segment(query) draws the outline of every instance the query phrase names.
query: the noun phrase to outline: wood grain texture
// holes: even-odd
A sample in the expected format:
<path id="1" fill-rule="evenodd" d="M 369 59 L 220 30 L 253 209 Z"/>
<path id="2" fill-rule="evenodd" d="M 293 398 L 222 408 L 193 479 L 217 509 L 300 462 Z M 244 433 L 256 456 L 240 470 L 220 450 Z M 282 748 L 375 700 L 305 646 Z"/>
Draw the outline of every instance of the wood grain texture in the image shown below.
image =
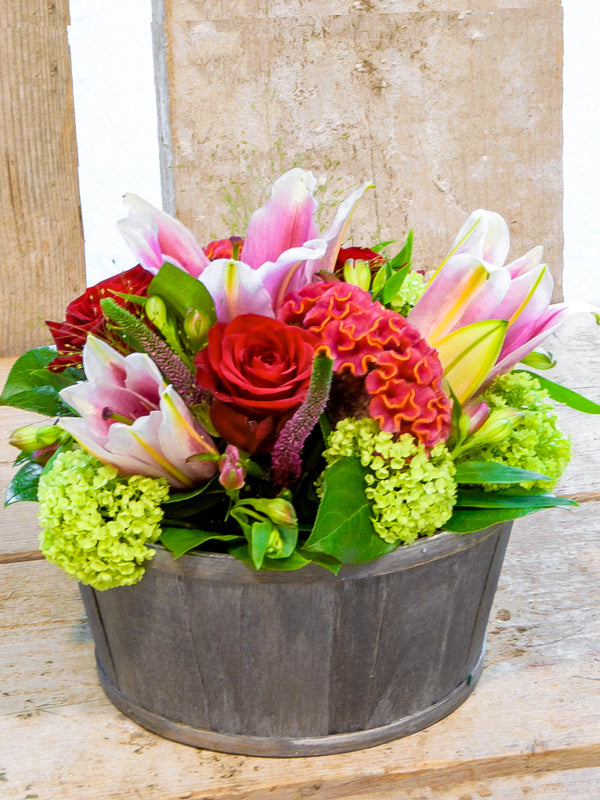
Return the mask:
<path id="1" fill-rule="evenodd" d="M 0 13 L 3 23 L 0 35 L 0 58 L 4 67 L 0 72 L 0 244 L 3 255 L 0 270 L 2 313 L 0 317 L 0 355 L 17 355 L 28 347 L 47 343 L 50 339 L 44 324 L 44 319 L 62 319 L 67 302 L 83 290 L 85 283 L 83 240 L 78 189 L 77 160 L 69 49 L 67 41 L 68 1 L 0 0 Z"/>
<path id="2" fill-rule="evenodd" d="M 232 18 L 226 3 L 165 0 L 166 60 L 168 81 L 158 88 L 169 95 L 172 153 L 162 150 L 173 184 L 174 211 L 202 242 L 236 233 L 243 236 L 248 215 L 263 201 L 271 180 L 295 164 L 312 170 L 323 180 L 321 225 L 327 227 L 341 198 L 353 187 L 372 179 L 376 187 L 359 202 L 348 230 L 354 244 L 365 245 L 384 240 L 403 241 L 410 227 L 415 233 L 413 263 L 426 270 L 437 266 L 469 212 L 482 206 L 500 212 L 510 224 L 514 258 L 537 244 L 544 244 L 559 295 L 562 265 L 562 11 L 557 0 L 525 0 L 520 3 L 486 0 L 470 6 L 462 2 L 353 2 L 346 0 L 307 3 L 260 0 L 243 2 Z"/>

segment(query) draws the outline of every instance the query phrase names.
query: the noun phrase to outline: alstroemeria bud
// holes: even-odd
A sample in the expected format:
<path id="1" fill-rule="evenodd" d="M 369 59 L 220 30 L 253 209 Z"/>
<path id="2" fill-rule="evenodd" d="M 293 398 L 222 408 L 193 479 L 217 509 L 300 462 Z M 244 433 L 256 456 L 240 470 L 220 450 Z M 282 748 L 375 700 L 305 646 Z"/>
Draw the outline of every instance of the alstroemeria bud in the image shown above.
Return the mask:
<path id="1" fill-rule="evenodd" d="M 371 282 L 371 271 L 367 262 L 361 259 L 349 259 L 344 263 L 343 272 L 343 277 L 346 282 L 357 286 L 365 290 L 369 290 Z"/>
<path id="2" fill-rule="evenodd" d="M 14 431 L 9 440 L 9 444 L 15 447 L 25 453 L 31 453 L 54 445 L 58 445 L 67 441 L 70 437 L 67 432 L 55 425 L 44 425 L 39 427 L 33 426 L 24 426 Z"/>
<path id="3" fill-rule="evenodd" d="M 200 350 L 205 344 L 207 340 L 207 335 L 210 328 L 210 320 L 207 314 L 198 310 L 193 310 L 186 315 L 183 322 L 183 328 L 186 336 L 190 344 L 195 351 Z"/>
<path id="4" fill-rule="evenodd" d="M 147 300 L 144 307 L 145 313 L 149 321 L 154 324 L 159 331 L 162 331 L 168 324 L 168 316 L 166 306 L 162 298 L 152 294 Z"/>
<path id="5" fill-rule="evenodd" d="M 232 445 L 228 445 L 223 455 L 219 458 L 218 465 L 220 474 L 219 481 L 227 492 L 241 489 L 244 485 L 245 480 L 245 471 L 243 466 L 240 461 L 238 448 Z"/>

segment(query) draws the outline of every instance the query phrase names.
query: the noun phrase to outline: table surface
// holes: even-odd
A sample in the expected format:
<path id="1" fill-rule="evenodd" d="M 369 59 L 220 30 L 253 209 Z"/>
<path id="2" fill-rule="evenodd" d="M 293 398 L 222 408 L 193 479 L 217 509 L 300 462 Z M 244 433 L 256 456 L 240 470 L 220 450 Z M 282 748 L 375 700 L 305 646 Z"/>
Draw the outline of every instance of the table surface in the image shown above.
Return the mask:
<path id="1" fill-rule="evenodd" d="M 114 708 L 104 696 L 96 676 L 92 642 L 76 584 L 39 555 L 35 504 L 16 504 L 0 512 L 0 797 L 10 800 L 126 800 L 299 800 L 304 797 L 319 800 L 514 800 L 596 800 L 600 795 L 600 643 L 599 639 L 600 555 L 600 416 L 586 416 L 561 407 L 561 421 L 573 440 L 574 457 L 556 492 L 579 498 L 580 508 L 545 511 L 516 522 L 489 622 L 486 667 L 473 695 L 450 716 L 426 730 L 400 740 L 360 752 L 313 758 L 273 759 L 233 756 L 204 751 L 164 740 L 140 728 Z M 600 331 L 589 317 L 569 321 L 546 345 L 562 360 L 548 376 L 600 402 Z M 0 495 L 11 478 L 14 454 L 5 442 L 12 430 L 29 421 L 34 415 L 0 406 Z M 0 358 L 0 386 L 13 361 Z"/>

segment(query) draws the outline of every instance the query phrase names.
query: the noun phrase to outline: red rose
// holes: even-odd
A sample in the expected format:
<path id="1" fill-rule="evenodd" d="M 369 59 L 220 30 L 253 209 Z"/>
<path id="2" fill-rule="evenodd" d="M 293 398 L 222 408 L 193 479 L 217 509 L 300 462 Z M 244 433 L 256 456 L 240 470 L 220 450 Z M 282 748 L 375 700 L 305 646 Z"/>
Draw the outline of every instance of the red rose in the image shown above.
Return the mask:
<path id="1" fill-rule="evenodd" d="M 310 380 L 315 349 L 319 341 L 314 334 L 271 318 L 250 314 L 238 316 L 229 323 L 216 323 L 208 332 L 208 346 L 195 357 L 197 383 L 212 394 L 211 420 L 220 435 L 230 444 L 251 453 L 266 452 L 272 447 L 281 428 L 304 400 Z"/>
<path id="2" fill-rule="evenodd" d="M 355 260 L 361 260 L 366 262 L 369 266 L 372 276 L 378 271 L 385 262 L 385 257 L 368 248 L 358 247 L 351 247 L 349 248 L 340 248 L 336 261 L 334 272 L 338 277 L 343 278 L 343 270 L 345 262 L 350 259 Z"/>
<path id="3" fill-rule="evenodd" d="M 226 239 L 214 240 L 202 248 L 204 253 L 210 261 L 225 258 L 231 259 L 235 257 L 239 261 L 243 248 L 244 239 L 233 236 Z"/>
<path id="4" fill-rule="evenodd" d="M 107 324 L 100 305 L 100 300 L 108 296 L 132 313 L 139 314 L 139 306 L 128 302 L 114 294 L 119 293 L 146 296 L 148 286 L 153 277 L 151 273 L 139 265 L 131 269 L 104 280 L 89 288 L 67 306 L 64 322 L 46 321 L 58 350 L 59 354 L 48 367 L 54 371 L 61 371 L 68 367 L 81 365 L 83 348 L 89 332 L 108 342 L 117 349 L 125 354 L 130 352 L 119 337 L 115 335 Z"/>

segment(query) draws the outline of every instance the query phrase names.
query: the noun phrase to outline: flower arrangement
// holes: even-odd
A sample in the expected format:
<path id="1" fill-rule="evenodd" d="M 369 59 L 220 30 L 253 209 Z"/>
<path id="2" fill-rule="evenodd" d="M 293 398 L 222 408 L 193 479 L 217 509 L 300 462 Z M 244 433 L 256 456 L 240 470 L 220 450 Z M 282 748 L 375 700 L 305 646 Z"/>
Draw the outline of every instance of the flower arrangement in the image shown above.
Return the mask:
<path id="1" fill-rule="evenodd" d="M 317 182 L 311 173 L 295 168 L 276 180 L 269 199 L 250 219 L 246 236 L 214 241 L 202 247 L 181 223 L 135 196 L 125 196 L 130 215 L 118 224 L 140 264 L 87 290 L 68 305 L 64 321 L 47 323 L 55 345 L 33 349 L 15 361 L 0 402 L 54 417 L 52 424 L 17 429 L 10 440 L 20 451 L 6 503 L 38 499 L 42 553 L 81 582 L 102 590 L 139 581 L 158 541 L 176 557 L 197 548 L 228 552 L 254 569 L 295 570 L 312 562 L 336 573 L 342 565 L 366 562 L 442 530 L 464 534 L 549 507 L 575 504 L 550 493 L 569 460 L 570 443 L 559 429 L 551 399 L 597 414 L 600 407 L 530 370 L 553 367 L 552 357 L 538 346 L 577 307 L 550 303 L 554 281 L 538 247 L 508 265 L 509 229 L 499 214 L 479 209 L 465 221 L 441 266 L 428 276 L 412 267 L 412 231 L 396 256 L 386 257 L 391 242 L 369 248 L 342 248 L 349 216 L 370 184 L 362 185 L 340 205 L 328 230 L 321 234 L 315 222 Z"/>

